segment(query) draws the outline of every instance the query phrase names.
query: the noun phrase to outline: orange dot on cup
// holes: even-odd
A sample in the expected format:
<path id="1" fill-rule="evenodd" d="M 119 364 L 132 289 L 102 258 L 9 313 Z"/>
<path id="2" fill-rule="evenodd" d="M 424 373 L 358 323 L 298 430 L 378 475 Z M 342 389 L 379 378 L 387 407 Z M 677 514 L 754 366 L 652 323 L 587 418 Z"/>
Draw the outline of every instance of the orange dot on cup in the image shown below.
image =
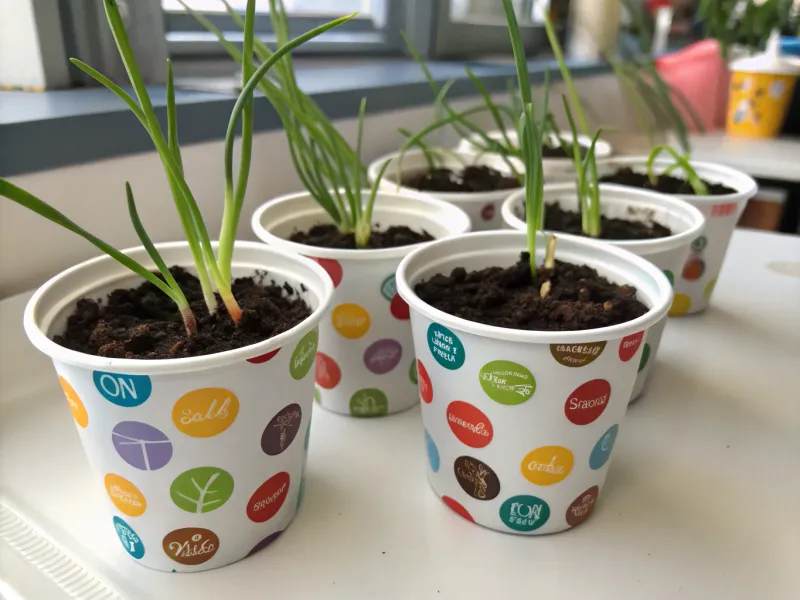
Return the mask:
<path id="1" fill-rule="evenodd" d="M 703 260 L 697 257 L 689 259 L 685 264 L 682 271 L 682 278 L 688 281 L 697 281 L 703 274 L 705 270 L 705 264 Z"/>
<path id="2" fill-rule="evenodd" d="M 465 519 L 474 523 L 474 519 L 468 511 L 458 502 L 452 498 L 448 496 L 442 496 L 442 501 L 453 511 Z"/>
<path id="3" fill-rule="evenodd" d="M 337 332 L 344 337 L 350 339 L 357 339 L 363 337 L 369 330 L 371 323 L 370 316 L 366 309 L 357 304 L 345 303 L 335 307 L 332 312 L 332 319 L 333 325 Z"/>
<path id="4" fill-rule="evenodd" d="M 329 356 L 321 352 L 317 352 L 316 357 L 316 382 L 321 388 L 328 389 L 332 389 L 337 386 L 341 379 L 341 370 L 337 363 Z"/>
<path id="5" fill-rule="evenodd" d="M 675 294 L 674 296 L 673 303 L 669 312 L 669 317 L 677 317 L 686 315 L 691 308 L 691 298 L 684 294 Z"/>
<path id="6" fill-rule="evenodd" d="M 104 481 L 107 493 L 116 508 L 126 515 L 134 517 L 140 516 L 145 512 L 147 504 L 144 496 L 136 486 L 125 478 L 115 474 L 110 473 L 105 476 Z"/>
<path id="7" fill-rule="evenodd" d="M 88 414 L 84 404 L 69 382 L 62 377 L 59 377 L 59 381 L 64 392 L 73 416 L 76 422 L 80 427 L 85 428 L 88 426 Z"/>
<path id="8" fill-rule="evenodd" d="M 448 425 L 455 436 L 464 444 L 472 448 L 483 448 L 491 442 L 493 437 L 493 427 L 488 417 L 478 408 L 468 403 L 456 400 L 449 404 L 447 410 Z"/>
<path id="9" fill-rule="evenodd" d="M 341 265 L 337 260 L 320 258 L 309 257 L 316 262 L 326 271 L 333 281 L 334 287 L 338 287 L 343 277 L 343 270 Z"/>
<path id="10" fill-rule="evenodd" d="M 430 404 L 433 399 L 433 390 L 431 380 L 423 363 L 418 358 L 417 363 L 418 384 L 421 398 L 426 404 Z"/>

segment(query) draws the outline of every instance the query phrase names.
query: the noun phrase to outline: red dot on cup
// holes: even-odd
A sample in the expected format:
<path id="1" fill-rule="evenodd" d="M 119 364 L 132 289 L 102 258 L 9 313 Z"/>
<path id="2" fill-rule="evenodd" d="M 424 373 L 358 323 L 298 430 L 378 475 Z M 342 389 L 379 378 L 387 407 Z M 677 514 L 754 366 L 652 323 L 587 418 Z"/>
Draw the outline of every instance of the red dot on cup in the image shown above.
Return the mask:
<path id="1" fill-rule="evenodd" d="M 467 446 L 474 448 L 483 448 L 491 442 L 493 437 L 493 427 L 487 416 L 476 407 L 468 403 L 460 401 L 453 401 L 448 405 L 447 412 L 448 425 L 456 437 Z"/>
<path id="2" fill-rule="evenodd" d="M 418 382 L 421 399 L 427 404 L 431 403 L 433 399 L 433 390 L 430 378 L 423 363 L 418 358 L 417 362 Z"/>
<path id="3" fill-rule="evenodd" d="M 321 387 L 325 389 L 332 389 L 338 385 L 341 380 L 341 370 L 337 363 L 329 356 L 321 352 L 317 352 L 316 357 L 316 383 Z"/>
<path id="4" fill-rule="evenodd" d="M 320 265 L 329 275 L 333 281 L 334 287 L 338 287 L 343 277 L 343 269 L 338 261 L 331 259 L 309 257 Z"/>
<path id="5" fill-rule="evenodd" d="M 408 304 L 399 295 L 395 295 L 391 301 L 390 308 L 391 313 L 397 320 L 409 320 L 410 316 L 410 312 Z"/>
<path id="6" fill-rule="evenodd" d="M 442 496 L 442 501 L 453 511 L 465 519 L 474 522 L 474 519 L 468 511 L 459 503 L 455 500 L 448 496 Z"/>
<path id="7" fill-rule="evenodd" d="M 606 409 L 610 400 L 611 387 L 608 381 L 601 379 L 595 379 L 581 385 L 570 394 L 565 404 L 565 416 L 573 423 L 577 425 L 586 425 L 595 421 Z"/>
<path id="8" fill-rule="evenodd" d="M 275 516 L 282 506 L 287 497 L 290 484 L 290 475 L 286 472 L 280 472 L 275 475 L 266 481 L 254 492 L 249 501 L 246 508 L 246 512 L 249 519 L 257 523 L 263 523 Z"/>
<path id="9" fill-rule="evenodd" d="M 280 348 L 274 350 L 260 356 L 248 359 L 246 360 L 253 364 L 262 364 L 270 360 L 276 356 L 280 350 Z"/>
<path id="10" fill-rule="evenodd" d="M 644 336 L 644 331 L 639 332 L 625 337 L 621 340 L 619 348 L 619 357 L 624 362 L 628 362 L 637 352 Z"/>
<path id="11" fill-rule="evenodd" d="M 494 218 L 495 214 L 495 206 L 492 202 L 484 206 L 481 211 L 481 216 L 484 221 L 490 221 Z"/>

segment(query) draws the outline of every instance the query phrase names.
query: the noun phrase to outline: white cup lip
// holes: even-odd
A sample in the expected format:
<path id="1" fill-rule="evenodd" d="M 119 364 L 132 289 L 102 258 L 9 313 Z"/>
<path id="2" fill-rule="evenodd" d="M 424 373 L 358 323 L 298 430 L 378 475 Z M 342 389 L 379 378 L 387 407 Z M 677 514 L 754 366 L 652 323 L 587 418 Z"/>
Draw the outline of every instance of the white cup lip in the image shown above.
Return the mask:
<path id="1" fill-rule="evenodd" d="M 693 203 L 710 204 L 725 202 L 740 202 L 750 199 L 757 193 L 758 184 L 752 177 L 737 169 L 718 163 L 690 160 L 690 164 L 701 178 L 725 185 L 737 191 L 731 194 L 705 196 L 676 194 L 672 195 Z M 616 156 L 597 161 L 598 170 L 611 167 L 646 167 L 649 157 L 641 155 L 631 155 L 627 156 Z M 660 172 L 672 164 L 671 160 L 664 158 L 659 158 L 654 161 L 654 166 Z"/>
<path id="2" fill-rule="evenodd" d="M 665 208 L 669 212 L 679 215 L 691 225 L 684 230 L 667 237 L 642 240 L 597 240 L 611 245 L 628 250 L 640 256 L 649 255 L 674 249 L 691 243 L 702 231 L 705 225 L 705 218 L 700 210 L 681 198 L 651 191 L 614 184 L 600 184 L 601 203 L 618 204 L 635 206 L 639 201 Z M 526 231 L 526 223 L 517 216 L 515 210 L 525 197 L 525 190 L 513 193 L 502 205 L 501 212 L 504 222 L 514 230 Z M 559 195 L 569 195 L 573 197 L 577 195 L 577 183 L 550 183 L 544 186 L 545 202 L 549 199 L 554 200 Z M 553 231 L 559 238 L 574 235 Z"/>
<path id="3" fill-rule="evenodd" d="M 386 189 L 401 193 L 423 193 L 434 196 L 441 200 L 462 205 L 469 204 L 484 204 L 488 202 L 504 200 L 512 192 L 523 187 L 483 192 L 423 192 L 401 185 L 396 182 L 390 182 L 384 178 L 381 185 Z M 448 149 L 443 158 L 447 159 L 448 155 L 456 155 L 471 164 L 487 165 L 508 174 L 507 167 L 497 154 L 471 151 Z M 370 163 L 368 170 L 368 176 L 371 183 L 375 181 L 384 162 L 390 159 L 394 161 L 400 156 L 400 152 L 392 152 L 382 156 Z M 416 163 L 423 154 L 421 150 L 414 149 L 406 152 L 404 158 L 403 171 L 407 171 L 410 168 L 415 168 Z M 523 162 L 513 156 L 507 159 L 522 173 L 524 169 Z M 390 163 L 387 173 L 393 168 Z"/>
<path id="4" fill-rule="evenodd" d="M 595 155 L 598 160 L 611 157 L 613 153 L 613 146 L 606 140 L 600 137 L 595 144 Z M 456 148 L 461 151 L 475 152 L 475 147 L 472 142 L 481 138 L 477 133 L 473 133 L 466 138 L 462 138 Z M 566 141 L 573 139 L 573 135 L 572 131 L 566 130 L 560 130 L 557 135 L 550 132 L 548 136 L 551 143 L 557 143 L 559 138 Z M 592 137 L 582 134 L 578 134 L 577 139 L 580 146 L 586 148 L 591 147 Z M 490 139 L 503 140 L 503 135 L 501 129 L 496 129 L 487 132 L 486 134 Z M 517 131 L 513 129 L 506 129 L 506 134 L 511 142 L 517 144 L 518 135 Z M 572 163 L 572 158 L 568 157 L 561 158 L 544 158 L 543 161 L 561 161 Z"/>
<path id="5" fill-rule="evenodd" d="M 52 341 L 40 327 L 37 318 L 38 304 L 53 287 L 87 272 L 111 265 L 118 267 L 121 277 L 129 271 L 109 256 L 103 255 L 86 260 L 59 273 L 39 287 L 26 305 L 23 318 L 24 329 L 32 344 L 39 350 L 54 360 L 81 368 L 133 374 L 160 375 L 183 373 L 216 368 L 242 362 L 280 348 L 294 338 L 298 338 L 317 326 L 333 302 L 334 289 L 332 281 L 323 268 L 310 259 L 256 242 L 237 241 L 235 248 L 274 257 L 290 263 L 294 262 L 311 271 L 317 280 L 312 286 L 310 276 L 301 281 L 310 289 L 321 288 L 323 293 L 317 294 L 319 304 L 310 316 L 292 328 L 261 342 L 247 346 L 214 354 L 184 358 L 151 360 L 110 358 L 86 354 L 63 347 Z M 142 245 L 121 250 L 124 254 L 133 255 L 146 267 L 155 268 Z M 189 247 L 186 241 L 161 243 L 154 246 L 163 254 Z M 235 251 L 233 265 L 238 263 Z M 211 244 L 217 248 L 217 241 Z"/>
<path id="6" fill-rule="evenodd" d="M 589 258 L 584 262 L 590 266 L 601 265 L 606 257 L 623 264 L 639 276 L 632 278 L 631 284 L 642 290 L 633 279 L 649 278 L 656 287 L 657 292 L 647 313 L 631 321 L 613 326 L 577 331 L 542 331 L 520 330 L 487 325 L 454 316 L 435 308 L 421 300 L 412 289 L 418 281 L 409 282 L 409 271 L 414 263 L 431 264 L 431 254 L 440 253 L 461 246 L 476 248 L 473 252 L 479 252 L 481 248 L 508 246 L 497 252 L 511 252 L 511 245 L 517 254 L 526 248 L 526 233 L 507 230 L 497 230 L 472 233 L 464 236 L 437 241 L 418 249 L 404 258 L 397 269 L 396 278 L 397 291 L 408 304 L 427 318 L 453 330 L 510 342 L 559 344 L 584 343 L 613 340 L 646 330 L 666 316 L 672 302 L 673 292 L 671 285 L 662 271 L 648 261 L 629 252 L 603 243 L 574 236 L 559 238 L 561 250 L 581 254 Z M 543 252 L 545 238 L 540 233 L 537 245 L 537 256 Z"/>
<path id="7" fill-rule="evenodd" d="M 304 255 L 312 255 L 316 258 L 353 261 L 368 261 L 400 259 L 415 249 L 432 242 L 425 242 L 393 248 L 375 249 L 335 249 L 306 245 L 291 241 L 273 234 L 269 228 L 264 225 L 264 218 L 276 210 L 286 210 L 288 205 L 297 204 L 297 217 L 312 214 L 331 220 L 326 212 L 318 205 L 309 192 L 305 191 L 279 196 L 259 206 L 251 217 L 251 226 L 256 236 L 264 243 L 294 253 Z M 373 221 L 379 220 L 378 215 L 393 212 L 401 207 L 407 212 L 416 212 L 448 228 L 448 234 L 443 239 L 469 232 L 472 228 L 469 216 L 457 206 L 424 193 L 403 191 L 396 193 L 379 190 L 374 207 Z M 369 194 L 369 190 L 363 190 L 362 194 Z M 413 222 L 407 225 L 413 227 Z"/>

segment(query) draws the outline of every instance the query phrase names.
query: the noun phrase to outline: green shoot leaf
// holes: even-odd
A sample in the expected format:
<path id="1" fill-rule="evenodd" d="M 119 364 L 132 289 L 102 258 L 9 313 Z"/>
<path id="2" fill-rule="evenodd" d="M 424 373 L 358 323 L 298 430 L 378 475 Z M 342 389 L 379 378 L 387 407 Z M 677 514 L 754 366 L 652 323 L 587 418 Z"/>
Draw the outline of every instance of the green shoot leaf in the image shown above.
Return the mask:
<path id="1" fill-rule="evenodd" d="M 671 173 L 675 166 L 683 170 L 692 189 L 697 196 L 708 196 L 709 192 L 706 185 L 691 165 L 688 155 L 681 156 L 676 150 L 669 146 L 665 145 L 661 145 L 656 147 L 652 150 L 647 162 L 647 175 L 651 182 L 655 185 L 658 178 L 654 171 L 654 163 L 658 156 L 663 152 L 669 153 L 674 161 L 674 165 L 667 167 Z"/>

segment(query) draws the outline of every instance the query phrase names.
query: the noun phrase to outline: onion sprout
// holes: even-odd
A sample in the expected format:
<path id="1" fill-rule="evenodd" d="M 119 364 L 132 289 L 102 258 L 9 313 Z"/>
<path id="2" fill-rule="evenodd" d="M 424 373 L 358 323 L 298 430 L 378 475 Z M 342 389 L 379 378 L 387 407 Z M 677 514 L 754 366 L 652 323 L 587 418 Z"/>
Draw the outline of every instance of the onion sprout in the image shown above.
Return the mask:
<path id="1" fill-rule="evenodd" d="M 708 188 L 701 178 L 690 164 L 689 154 L 680 155 L 676 150 L 669 146 L 665 145 L 661 145 L 654 148 L 648 158 L 647 165 L 647 176 L 654 187 L 658 181 L 658 176 L 654 171 L 654 163 L 656 159 L 662 152 L 666 152 L 672 156 L 674 163 L 666 168 L 662 173 L 666 174 L 670 173 L 677 169 L 683 170 L 686 175 L 689 184 L 696 195 L 701 196 L 705 196 L 709 195 Z"/>

